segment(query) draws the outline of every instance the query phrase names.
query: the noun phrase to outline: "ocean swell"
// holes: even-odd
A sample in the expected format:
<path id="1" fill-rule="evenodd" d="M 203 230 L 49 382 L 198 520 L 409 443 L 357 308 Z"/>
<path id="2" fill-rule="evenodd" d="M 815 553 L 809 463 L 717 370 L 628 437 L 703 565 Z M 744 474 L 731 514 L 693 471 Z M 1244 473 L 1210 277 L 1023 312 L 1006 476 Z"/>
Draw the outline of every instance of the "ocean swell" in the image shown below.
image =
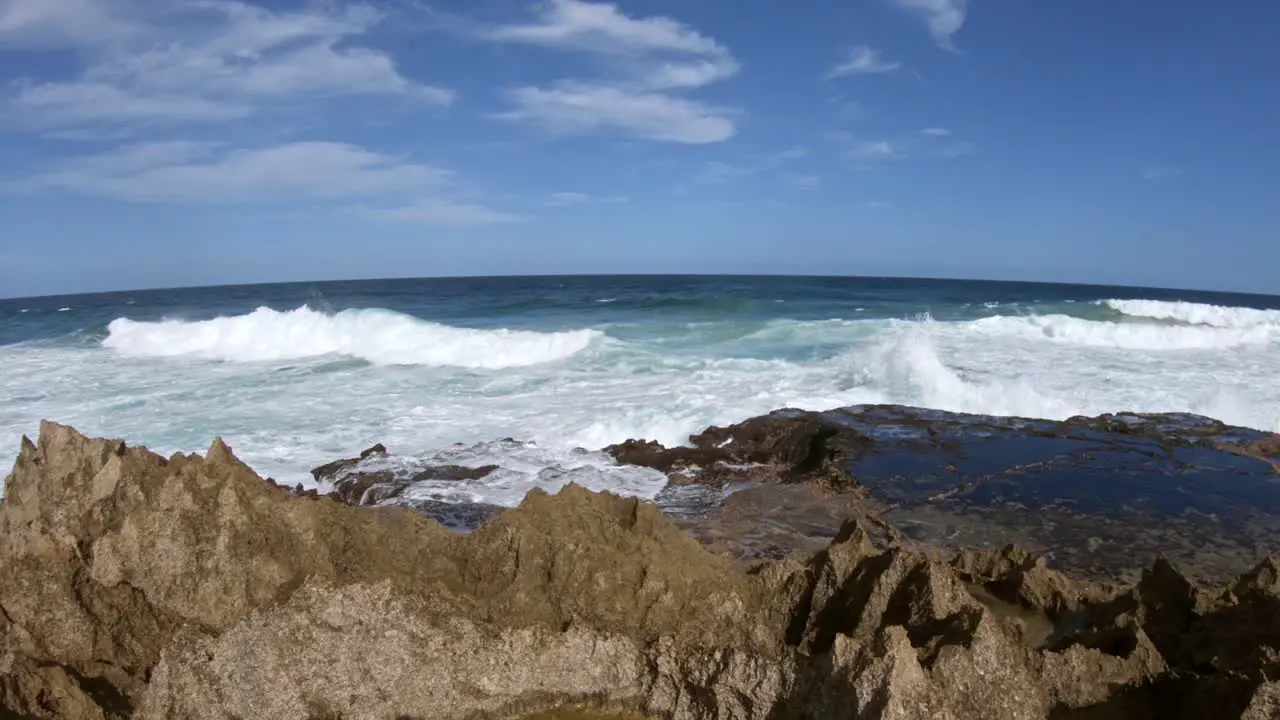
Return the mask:
<path id="1" fill-rule="evenodd" d="M 341 356 L 362 359 L 374 365 L 415 365 L 494 369 L 531 366 L 566 359 L 586 349 L 604 335 L 596 330 L 541 332 L 502 329 L 488 330 L 451 327 L 383 309 L 348 310 L 328 315 L 305 306 L 284 312 L 261 306 L 249 314 L 198 321 L 167 320 L 147 323 L 120 317 L 109 324 L 104 346 L 130 358 L 185 357 L 233 362 L 259 362 Z"/>

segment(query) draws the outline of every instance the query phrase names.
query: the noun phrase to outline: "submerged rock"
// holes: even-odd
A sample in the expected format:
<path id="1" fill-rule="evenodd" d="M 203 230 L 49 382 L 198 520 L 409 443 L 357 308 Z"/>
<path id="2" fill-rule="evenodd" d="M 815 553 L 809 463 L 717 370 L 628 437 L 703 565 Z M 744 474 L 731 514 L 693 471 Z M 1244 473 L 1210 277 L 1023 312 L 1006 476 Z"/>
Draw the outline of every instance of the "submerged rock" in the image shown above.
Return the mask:
<path id="1" fill-rule="evenodd" d="M 1279 697 L 1270 679 L 1280 675 L 1280 567 L 1268 559 L 1220 590 L 1200 585 L 1169 563 L 1154 564 L 1136 585 L 1110 590 L 1055 572 L 1041 558 L 1013 548 L 942 559 L 875 538 L 884 532 L 859 520 L 844 523 L 825 547 L 805 557 L 756 563 L 748 568 L 705 548 L 650 504 L 570 485 L 554 496 L 534 490 L 517 509 L 498 513 L 470 534 L 453 533 L 407 508 L 363 507 L 301 497 L 258 477 L 217 440 L 207 454 L 164 457 L 114 441 L 88 439 L 67 427 L 45 422 L 37 445 L 24 441 L 0 508 L 0 716 L 30 718 L 440 718 L 553 716 L 557 708 L 657 718 L 949 718 L 1272 717 Z"/>

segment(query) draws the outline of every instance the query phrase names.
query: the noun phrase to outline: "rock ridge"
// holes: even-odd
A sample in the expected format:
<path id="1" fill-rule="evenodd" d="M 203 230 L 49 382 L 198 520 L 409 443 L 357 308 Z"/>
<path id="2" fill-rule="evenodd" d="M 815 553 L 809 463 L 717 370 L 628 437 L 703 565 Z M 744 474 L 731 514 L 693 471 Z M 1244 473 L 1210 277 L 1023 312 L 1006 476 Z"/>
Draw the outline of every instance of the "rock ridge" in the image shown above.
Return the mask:
<path id="1" fill-rule="evenodd" d="M 519 718 L 564 707 L 679 719 L 884 718 L 1269 718 L 1279 714 L 1280 616 L 1280 566 L 1269 557 L 1222 587 L 1202 584 L 1159 559 L 1133 585 L 1109 586 L 1059 573 L 1043 557 L 1011 546 L 942 559 L 894 539 L 862 519 L 847 520 L 824 547 L 806 556 L 744 563 L 706 548 L 651 504 L 570 485 L 554 495 L 534 490 L 518 508 L 498 513 L 469 534 L 456 533 L 406 507 L 357 507 L 338 495 L 299 495 L 260 478 L 217 439 L 207 453 L 161 456 L 117 440 L 89 439 L 68 426 L 45 422 L 36 443 L 23 439 L 0 509 L 0 718 Z M 727 459 L 790 468 L 789 477 L 840 488 L 822 428 L 799 422 L 761 432 L 763 452 Z"/>

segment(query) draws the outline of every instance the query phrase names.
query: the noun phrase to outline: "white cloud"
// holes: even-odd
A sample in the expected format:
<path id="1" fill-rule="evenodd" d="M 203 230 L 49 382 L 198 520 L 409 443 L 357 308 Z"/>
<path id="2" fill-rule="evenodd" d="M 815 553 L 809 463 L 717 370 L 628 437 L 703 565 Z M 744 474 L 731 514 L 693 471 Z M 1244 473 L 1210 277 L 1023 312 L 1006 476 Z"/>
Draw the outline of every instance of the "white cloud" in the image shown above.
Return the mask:
<path id="1" fill-rule="evenodd" d="M 215 143 L 165 142 L 129 145 L 110 152 L 73 159 L 52 170 L 36 176 L 25 183 L 28 187 L 58 190 L 137 201 L 215 203 L 297 199 L 337 199 L 401 192 L 414 192 L 445 185 L 450 175 L 444 170 L 412 163 L 347 144 L 327 142 L 298 142 L 257 149 L 228 148 Z"/>
<path id="2" fill-rule="evenodd" d="M 615 4 L 586 2 L 582 0 L 548 0 L 533 7 L 537 16 L 532 23 L 499 26 L 482 34 L 490 40 L 587 53 L 601 61 L 616 77 L 610 80 L 565 80 L 545 86 L 523 86 L 507 91 L 516 108 L 499 116 L 509 119 L 527 121 L 560 134 L 582 134 L 603 130 L 619 131 L 652 140 L 693 144 L 718 142 L 731 138 L 736 129 L 728 111 L 676 94 L 681 91 L 692 91 L 729 78 L 739 72 L 739 65 L 725 46 L 680 22 L 664 16 L 636 18 L 623 14 Z"/>
<path id="3" fill-rule="evenodd" d="M 926 22 L 931 35 L 939 46 L 948 49 L 954 49 L 952 37 L 960 30 L 966 19 L 968 0 L 893 0 L 898 6 L 921 16 Z"/>
<path id="4" fill-rule="evenodd" d="M 901 62 L 890 62 L 883 59 L 879 50 L 862 45 L 851 49 L 845 59 L 831 68 L 827 74 L 828 78 L 834 78 L 862 74 L 879 74 L 891 72 L 901 67 Z"/>
<path id="5" fill-rule="evenodd" d="M 620 130 L 645 139 L 688 144 L 700 144 L 720 142 L 732 136 L 736 129 L 723 110 L 697 102 L 659 92 L 629 92 L 623 87 L 566 82 L 550 88 L 522 87 L 511 90 L 509 96 L 516 108 L 498 116 L 506 119 L 530 122 L 556 134 L 583 134 L 604 129 Z"/>
<path id="6" fill-rule="evenodd" d="M 165 12 L 107 0 L 40 0 L 55 5 L 67 2 L 81 9 L 90 7 L 120 28 L 95 38 L 79 30 L 81 21 L 72 13 L 53 14 L 38 22 L 62 28 L 63 38 L 78 37 L 91 49 L 92 62 L 73 80 L 21 84 L 8 101 L 10 113 L 28 122 L 46 126 L 67 127 L 97 124 L 211 122 L 243 117 L 271 104 L 354 95 L 400 96 L 431 105 L 447 105 L 453 101 L 452 91 L 415 82 L 401 75 L 392 57 L 377 49 L 349 45 L 351 40 L 370 31 L 381 17 L 367 6 L 356 5 L 339 12 L 315 7 L 299 11 L 275 11 L 233 0 L 202 0 L 169 7 Z M 117 39 L 101 47 L 91 47 L 109 35 Z M 9 20 L 16 29 L 35 22 Z M 27 3 L 35 0 L 0 0 L 4 3 Z"/>
<path id="7" fill-rule="evenodd" d="M 936 137 L 948 137 L 952 135 L 951 129 L 937 127 L 932 127 L 930 128 L 926 128 L 920 131 L 921 135 Z"/>
<path id="8" fill-rule="evenodd" d="M 503 26 L 492 30 L 491 37 L 498 40 L 531 43 L 551 47 L 582 50 L 600 53 L 640 53 L 656 51 L 668 51 L 702 55 L 728 54 L 720 44 L 675 20 L 660 16 L 638 19 L 625 16 L 614 4 L 585 2 L 581 0 L 548 0 L 537 5 L 538 21 L 528 24 Z"/>

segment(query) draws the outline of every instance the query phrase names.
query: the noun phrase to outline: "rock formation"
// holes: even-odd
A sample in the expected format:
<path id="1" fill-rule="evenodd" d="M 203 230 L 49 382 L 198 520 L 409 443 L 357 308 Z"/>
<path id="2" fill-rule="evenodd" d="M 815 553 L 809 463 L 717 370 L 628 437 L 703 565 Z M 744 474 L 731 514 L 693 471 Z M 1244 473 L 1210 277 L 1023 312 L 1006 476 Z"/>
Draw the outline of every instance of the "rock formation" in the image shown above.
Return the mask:
<path id="1" fill-rule="evenodd" d="M 1188 414 L 1117 414 L 1057 421 L 961 414 L 897 406 L 859 406 L 827 412 L 784 410 L 692 436 L 687 446 L 670 448 L 636 439 L 605 449 L 620 462 L 656 468 L 670 476 L 669 499 L 686 497 L 697 487 L 746 486 L 730 494 L 701 492 L 702 509 L 681 508 L 679 523 L 712 547 L 745 557 L 803 556 L 821 549 L 846 518 L 859 517 L 884 540 L 897 539 L 921 550 L 941 549 L 948 553 L 996 548 L 1011 544 L 1046 551 L 1055 565 L 1085 578 L 1133 583 L 1158 556 L 1168 556 L 1197 577 L 1223 582 L 1260 562 L 1280 538 L 1280 436 Z"/>
<path id="2" fill-rule="evenodd" d="M 806 557 L 742 564 L 705 548 L 650 504 L 570 486 L 554 496 L 532 491 L 519 508 L 497 514 L 470 534 L 456 534 L 406 507 L 356 507 L 332 495 L 301 496 L 263 480 L 216 440 L 206 454 L 162 457 L 119 441 L 89 439 L 66 427 L 45 422 L 36 445 L 24 440 L 0 508 L 0 717 L 85 719 L 236 718 L 529 718 L 560 708 L 665 718 L 759 720 L 789 718 L 1271 718 L 1280 710 L 1280 569 L 1268 559 L 1222 588 L 1200 585 L 1167 562 L 1157 562 L 1132 586 L 1116 589 L 1072 579 L 1016 547 L 961 554 L 945 562 L 900 544 L 876 542 L 864 522 L 846 522 L 826 547 Z M 820 441 L 802 423 L 778 437 L 769 453 L 728 459 L 787 467 L 786 477 L 830 481 L 829 469 L 803 450 Z"/>

